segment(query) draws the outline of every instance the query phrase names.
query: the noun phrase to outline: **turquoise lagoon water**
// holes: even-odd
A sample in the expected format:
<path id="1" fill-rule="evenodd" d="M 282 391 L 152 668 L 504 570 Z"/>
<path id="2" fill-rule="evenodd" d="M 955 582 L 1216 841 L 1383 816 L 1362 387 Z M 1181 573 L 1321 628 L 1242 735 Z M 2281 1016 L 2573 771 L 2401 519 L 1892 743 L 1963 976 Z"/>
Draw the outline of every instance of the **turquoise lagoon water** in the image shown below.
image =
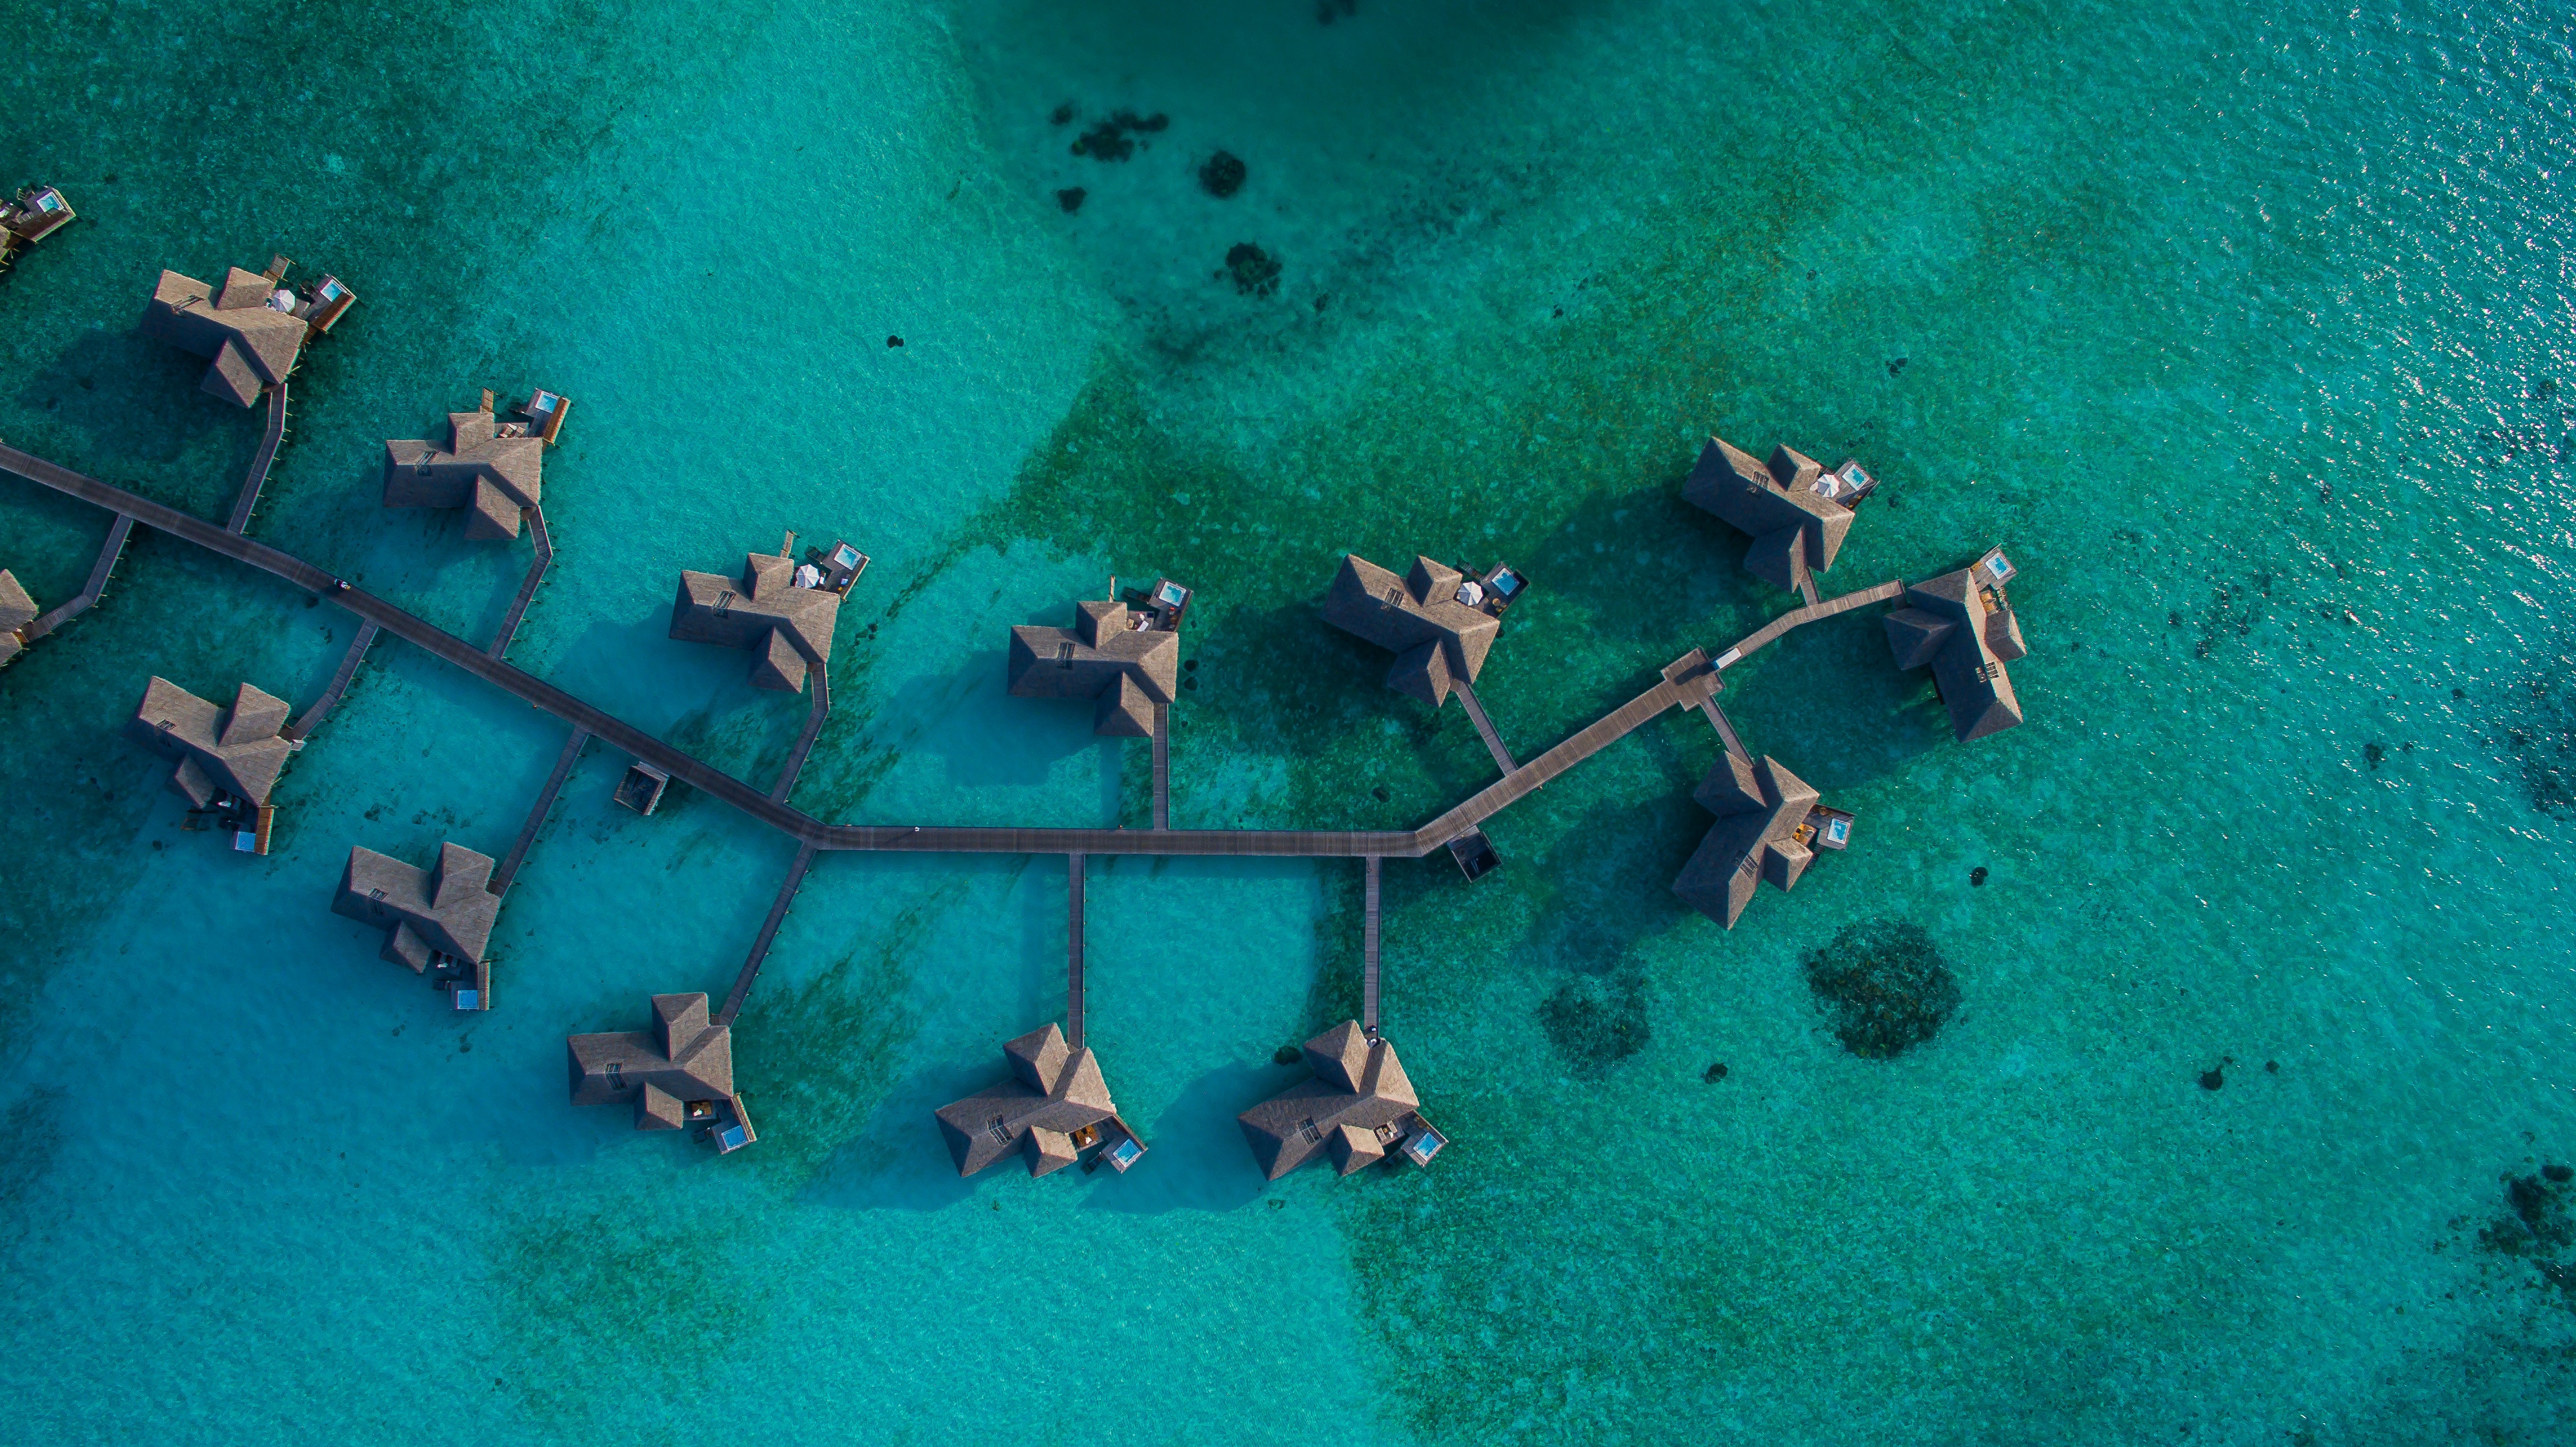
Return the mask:
<path id="1" fill-rule="evenodd" d="M 263 577 L 139 535 L 105 604 L 1 675 L 0 1374 L 9 1441 L 1260 1441 L 2540 1443 L 2576 1418 L 2565 1192 L 2535 1173 L 2576 1153 L 2568 878 L 2576 786 L 2567 247 L 2576 25 L 2548 7 L 1135 0 L 702 6 L 541 3 L 444 6 L 21 4 L 0 15 L 7 178 L 62 184 L 83 218 L 0 280 L 0 438 L 171 503 L 220 516 L 259 423 L 194 392 L 198 365 L 129 334 L 154 275 L 292 256 L 365 297 L 299 374 L 294 432 L 252 532 L 472 637 L 495 624 L 527 555 L 375 503 L 375 451 L 492 388 L 579 399 L 546 481 L 559 558 L 512 659 L 725 768 L 767 779 L 803 717 L 726 655 L 663 637 L 670 576 L 802 535 L 854 537 L 878 559 L 842 620 L 832 716 L 795 800 L 839 821 L 1143 823 L 1145 754 L 1092 740 L 1079 712 L 1005 697 L 1003 630 L 1160 571 L 1198 585 L 1173 762 L 1178 823 L 1409 828 L 1491 775 L 1465 719 L 1407 703 L 1313 612 L 1340 552 L 1510 559 L 1533 576 L 1479 688 L 1525 754 L 1782 607 L 1740 571 L 1741 540 L 1674 501 L 1699 437 L 1861 456 L 1887 479 L 1828 583 L 1928 575 L 2004 542 L 2022 567 L 2024 727 L 1960 747 L 1863 617 L 1807 629 L 1728 676 L 1742 730 L 1860 818 L 1855 845 L 1723 932 L 1671 898 L 1715 741 L 1687 716 L 1659 721 L 1494 823 L 1505 870 L 1468 887 L 1444 858 L 1388 866 L 1387 1026 L 1452 1147 L 1433 1170 L 1260 1182 L 1229 1117 L 1294 1078 L 1270 1053 L 1356 1006 L 1358 874 L 1349 864 L 1093 860 L 1091 1042 L 1156 1152 L 1130 1177 L 953 1178 L 927 1112 L 997 1073 L 997 1044 L 1062 1010 L 1060 860 L 823 857 L 736 1032 L 762 1143 L 730 1158 L 565 1103 L 562 1037 L 642 1023 L 648 993 L 726 985 L 791 854 L 784 841 L 684 791 L 649 821 L 608 803 L 619 758 L 594 746 L 554 812 L 496 935 L 498 1009 L 459 1018 L 325 907 L 345 849 L 506 848 L 562 739 L 559 725 L 391 642 L 284 780 L 276 852 L 255 862 L 184 831 L 161 766 L 113 737 L 146 676 L 312 697 L 351 624 Z M 1868 921 L 1919 929 L 1962 1001 L 1932 1040 L 1889 1060 L 1842 1048 L 1801 963 Z M 47 603 L 78 589 L 104 520 L 14 481 L 0 485 L 0 559 Z M 1068 147 L 1119 109 L 1168 118 L 1120 162 Z M 1230 199 L 1194 181 L 1218 148 L 1248 166 Z"/>

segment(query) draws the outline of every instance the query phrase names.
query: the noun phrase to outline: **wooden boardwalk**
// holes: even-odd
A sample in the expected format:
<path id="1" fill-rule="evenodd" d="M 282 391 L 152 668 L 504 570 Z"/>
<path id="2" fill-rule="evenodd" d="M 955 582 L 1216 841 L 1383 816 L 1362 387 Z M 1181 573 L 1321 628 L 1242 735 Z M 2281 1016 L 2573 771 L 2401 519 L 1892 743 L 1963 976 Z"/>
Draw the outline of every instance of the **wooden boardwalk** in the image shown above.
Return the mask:
<path id="1" fill-rule="evenodd" d="M 1902 594 L 1902 581 L 1891 581 L 1818 603 L 1794 609 L 1775 618 L 1752 634 L 1737 643 L 1718 659 L 1718 668 L 1728 667 L 1762 648 L 1794 628 L 1877 602 L 1891 601 Z"/>
<path id="2" fill-rule="evenodd" d="M 808 659 L 812 695 L 808 718 L 769 796 L 772 801 L 784 804 L 791 794 L 799 774 L 816 742 L 830 707 L 827 668 L 822 662 Z"/>
<path id="3" fill-rule="evenodd" d="M 729 1027 L 738 1015 L 759 972 L 817 851 L 815 843 L 807 842 L 801 846 L 777 895 L 746 961 L 714 1022 L 717 1027 Z"/>
<path id="4" fill-rule="evenodd" d="M 1077 1050 L 1083 1046 L 1085 1022 L 1085 914 L 1086 854 L 1074 853 L 1068 856 L 1068 1043 Z"/>
<path id="5" fill-rule="evenodd" d="M 1718 733 L 1727 752 L 1733 755 L 1751 759 L 1736 731 L 1712 695 L 1701 703 L 1701 709 Z"/>
<path id="6" fill-rule="evenodd" d="M 532 600 L 533 594 L 550 567 L 553 551 L 541 507 L 528 507 L 521 512 L 530 527 L 535 551 L 535 557 L 487 652 L 494 659 L 503 659 Z"/>
<path id="7" fill-rule="evenodd" d="M 389 603 L 301 560 L 200 519 L 1 445 L 0 469 L 251 566 L 319 595 L 361 619 L 504 691 L 814 849 L 960 853 L 1309 857 L 1422 857 L 1678 703 L 1695 702 L 1708 688 L 1706 681 L 1667 679 L 1430 823 L 1411 831 L 1150 830 L 866 825 L 827 825 Z M 1891 583 L 1781 615 L 1719 657 L 1719 666 L 1731 665 L 1794 627 L 1898 595 L 1902 585 Z"/>
<path id="8" fill-rule="evenodd" d="M 1461 701 L 1477 732 L 1502 773 L 1509 775 L 1519 768 L 1471 687 L 1465 680 L 1454 680 L 1451 687 Z"/>
<path id="9" fill-rule="evenodd" d="M 526 857 L 555 800 L 591 735 L 586 729 L 576 727 L 568 739 L 553 770 L 532 807 L 523 827 L 501 865 L 487 884 L 487 891 L 497 896 L 506 895 Z"/>
<path id="10" fill-rule="evenodd" d="M 286 430 L 290 384 L 282 380 L 269 391 L 267 428 L 261 445 L 253 460 L 225 530 L 238 536 L 245 532 L 262 490 L 271 472 Z"/>
<path id="11" fill-rule="evenodd" d="M 1159 703 L 1154 706 L 1154 730 L 1152 744 L 1153 828 L 1159 831 L 1169 831 L 1169 705 Z"/>
<path id="12" fill-rule="evenodd" d="M 1382 859 L 1378 856 L 1370 856 L 1365 859 L 1364 961 L 1362 1023 L 1365 1034 L 1373 1040 L 1379 1033 L 1380 977 L 1380 937 L 1381 873 Z"/>
<path id="13" fill-rule="evenodd" d="M 319 699 L 281 733 L 291 741 L 307 737 L 327 716 L 351 684 L 356 670 L 380 630 L 374 622 L 363 622 L 355 639 L 343 656 L 333 678 Z"/>
<path id="14" fill-rule="evenodd" d="M 94 605 L 102 596 L 129 537 L 134 523 L 132 518 L 120 515 L 113 524 L 81 593 L 29 623 L 21 633 L 22 642 L 29 644 L 59 629 Z"/>

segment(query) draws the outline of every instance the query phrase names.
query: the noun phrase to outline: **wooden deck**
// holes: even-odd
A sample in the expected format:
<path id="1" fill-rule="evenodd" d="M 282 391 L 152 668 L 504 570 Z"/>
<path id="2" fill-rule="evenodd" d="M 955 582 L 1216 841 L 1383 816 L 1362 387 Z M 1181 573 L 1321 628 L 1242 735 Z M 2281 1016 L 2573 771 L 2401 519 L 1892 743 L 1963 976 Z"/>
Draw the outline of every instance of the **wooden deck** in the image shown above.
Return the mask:
<path id="1" fill-rule="evenodd" d="M 504 658 L 537 588 L 550 567 L 553 551 L 541 506 L 522 509 L 523 518 L 529 523 L 535 552 L 535 557 L 487 652 L 495 660 Z"/>
<path id="2" fill-rule="evenodd" d="M 289 383 L 282 380 L 271 389 L 268 398 L 268 419 L 263 441 L 252 462 L 226 527 L 227 531 L 236 535 L 244 533 L 273 466 L 286 430 L 289 399 Z"/>
<path id="3" fill-rule="evenodd" d="M 524 825 L 499 868 L 487 883 L 487 891 L 497 896 L 505 895 L 513 882 L 552 806 L 590 737 L 588 730 L 576 726 L 568 739 L 554 768 L 533 805 Z"/>
<path id="4" fill-rule="evenodd" d="M 470 644 L 312 565 L 193 516 L 1 445 L 0 469 L 286 580 L 643 762 L 814 849 L 918 852 L 1355 858 L 1424 856 L 1680 702 L 1695 702 L 1707 684 L 1668 678 L 1455 808 L 1412 831 L 1076 829 L 825 824 Z M 1891 583 L 1783 614 L 1738 644 L 1722 660 L 1729 665 L 1798 626 L 1896 596 L 1902 585 Z"/>
<path id="5" fill-rule="evenodd" d="M 801 846 L 777 895 L 743 967 L 713 1023 L 719 1027 L 729 1027 L 738 1015 L 759 972 L 817 851 L 815 843 L 807 842 Z"/>
<path id="6" fill-rule="evenodd" d="M 120 515 L 112 525 L 81 593 L 29 623 L 21 633 L 22 642 L 29 644 L 59 629 L 86 611 L 101 598 L 130 535 L 134 522 L 132 518 Z"/>
<path id="7" fill-rule="evenodd" d="M 374 622 L 364 622 L 352 643 L 345 653 L 330 683 L 316 702 L 280 733 L 291 741 L 303 739 L 326 718 L 352 682 L 355 672 L 380 630 Z"/>

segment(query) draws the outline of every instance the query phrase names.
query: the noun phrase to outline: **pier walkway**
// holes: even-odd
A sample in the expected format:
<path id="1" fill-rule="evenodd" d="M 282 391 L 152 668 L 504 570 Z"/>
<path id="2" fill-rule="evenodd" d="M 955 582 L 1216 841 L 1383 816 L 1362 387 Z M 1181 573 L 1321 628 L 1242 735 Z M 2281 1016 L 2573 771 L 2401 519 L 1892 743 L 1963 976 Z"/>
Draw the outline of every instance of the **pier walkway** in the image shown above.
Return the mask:
<path id="1" fill-rule="evenodd" d="M 532 807 L 523 827 L 501 865 L 487 883 L 487 891 L 496 896 L 505 896 L 528 853 L 554 802 L 590 737 L 589 730 L 576 726 L 568 739 L 553 770 Z"/>
<path id="2" fill-rule="evenodd" d="M 827 667 L 823 662 L 808 657 L 808 663 L 812 697 L 808 718 L 768 798 L 782 805 L 787 801 L 804 764 L 814 746 L 829 710 Z"/>
<path id="3" fill-rule="evenodd" d="M 1077 1051 L 1083 1047 L 1085 1015 L 1085 882 L 1087 858 L 1082 852 L 1068 855 L 1068 1044 Z"/>
<path id="4" fill-rule="evenodd" d="M 1696 705 L 1714 680 L 1687 672 L 1697 652 L 1667 668 L 1660 683 L 1436 819 L 1414 831 L 1151 830 L 825 824 L 454 636 L 307 563 L 193 516 L 1 445 L 0 469 L 251 566 L 312 592 L 366 621 L 759 821 L 798 839 L 806 848 L 777 909 L 781 915 L 814 849 L 963 853 L 1093 853 L 1136 856 L 1423 857 L 1676 704 Z M 1892 582 L 1782 614 L 1700 670 L 1729 666 L 1797 626 L 1898 596 L 1903 585 Z M 767 933 L 728 1005 L 728 1020 L 766 948 Z"/>
<path id="5" fill-rule="evenodd" d="M 21 634 L 22 641 L 29 644 L 59 629 L 95 604 L 102 595 L 132 530 L 134 519 L 120 514 L 113 524 L 81 593 L 28 624 Z"/>
<path id="6" fill-rule="evenodd" d="M 1153 788 L 1152 827 L 1158 831 L 1169 831 L 1169 704 L 1156 703 L 1154 707 L 1154 729 L 1152 743 L 1152 782 Z"/>
<path id="7" fill-rule="evenodd" d="M 1458 696 L 1480 737 L 1499 768 L 1506 775 L 1511 774 L 1519 767 L 1506 747 L 1470 685 L 1464 679 L 1453 679 L 1451 686 L 1454 693 Z"/>
<path id="8" fill-rule="evenodd" d="M 1376 1039 L 1379 1033 L 1380 981 L 1380 920 L 1382 860 L 1378 855 L 1365 858 L 1364 959 L 1362 1024 L 1367 1038 Z"/>
<path id="9" fill-rule="evenodd" d="M 281 733 L 291 741 L 304 739 L 324 720 L 351 684 L 356 670 L 380 630 L 374 622 L 363 622 L 356 637 L 344 655 L 330 683 L 317 701 Z"/>
<path id="10" fill-rule="evenodd" d="M 289 400 L 289 383 L 281 379 L 269 392 L 267 428 L 261 446 L 255 455 L 225 530 L 237 536 L 245 532 L 261 492 L 271 472 L 285 433 Z"/>
<path id="11" fill-rule="evenodd" d="M 529 525 L 536 555 L 487 652 L 489 656 L 497 660 L 504 658 L 537 588 L 552 563 L 553 551 L 541 507 L 533 506 L 522 509 L 522 517 Z"/>
<path id="12" fill-rule="evenodd" d="M 817 851 L 817 846 L 809 841 L 801 846 L 777 895 L 746 961 L 714 1022 L 718 1028 L 729 1027 L 738 1015 L 759 972 Z"/>
<path id="13" fill-rule="evenodd" d="M 1727 717 L 1711 695 L 1700 704 L 1701 709 L 1718 733 L 1727 753 L 1750 760 L 1750 755 Z"/>

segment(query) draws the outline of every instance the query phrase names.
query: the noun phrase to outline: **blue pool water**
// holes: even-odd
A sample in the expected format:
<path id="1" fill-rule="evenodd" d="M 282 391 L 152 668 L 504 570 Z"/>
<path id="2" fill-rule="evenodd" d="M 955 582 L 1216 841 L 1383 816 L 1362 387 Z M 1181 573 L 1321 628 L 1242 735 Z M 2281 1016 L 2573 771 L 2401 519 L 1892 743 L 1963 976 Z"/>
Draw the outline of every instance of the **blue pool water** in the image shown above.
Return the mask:
<path id="1" fill-rule="evenodd" d="M 1493 777 L 1461 711 L 1421 709 L 1315 613 L 1341 554 L 1509 563 L 1529 578 L 1476 687 L 1523 758 L 1780 611 L 1727 532 L 1676 501 L 1701 438 L 1859 459 L 1880 480 L 1825 590 L 1960 568 L 2000 543 L 2018 567 L 2023 727 L 1963 746 L 1865 613 L 1803 629 L 1726 674 L 1735 725 L 1856 818 L 1851 845 L 1723 931 L 1668 892 L 1710 819 L 1688 797 L 1718 746 L 1694 715 L 1668 714 L 1487 825 L 1504 867 L 1469 886 L 1444 854 L 1386 865 L 1386 1026 L 1447 1145 L 1431 1168 L 1261 1180 L 1232 1116 L 1298 1078 L 1271 1055 L 1358 1008 L 1357 864 L 1094 857 L 1088 865 L 1089 1041 L 1151 1152 L 1131 1173 L 954 1176 L 929 1112 L 1000 1074 L 999 1044 L 1063 1012 L 1063 859 L 826 854 L 815 865 L 734 1035 L 760 1143 L 730 1156 L 566 1103 L 564 1036 L 644 1025 L 651 993 L 727 986 L 795 853 L 789 841 L 682 787 L 648 820 L 609 801 L 624 757 L 589 748 L 500 915 L 492 1012 L 460 1016 L 327 906 L 348 849 L 505 851 L 563 743 L 562 725 L 391 639 L 286 774 L 268 858 L 186 831 L 163 764 L 116 736 L 147 679 L 313 698 L 352 636 L 346 614 L 163 536 L 137 535 L 103 604 L 0 674 L 0 1368 L 14 1441 L 1255 1442 L 2545 1442 L 2576 1419 L 2576 1189 L 2540 1172 L 2576 1157 L 2569 876 L 2576 797 L 2568 250 L 2576 27 L 2550 7 L 1669 3 L 1664 0 L 893 0 L 872 6 L 537 3 L 20 6 L 0 13 L 1 181 L 59 184 L 81 216 L 0 278 L 0 441 L 208 517 L 226 513 L 261 420 L 196 392 L 201 363 L 132 334 L 155 276 L 290 258 L 364 298 L 297 373 L 293 430 L 250 533 L 473 639 L 497 625 L 528 557 L 378 501 L 381 443 L 541 385 L 578 401 L 544 483 L 557 561 L 509 655 L 520 667 L 765 788 L 803 725 L 804 703 L 749 688 L 743 656 L 666 638 L 673 572 L 846 537 L 876 559 L 842 613 L 830 717 L 794 802 L 834 822 L 1144 825 L 1148 755 L 1003 686 L 1006 629 L 1166 575 L 1194 588 L 1172 752 L 1180 827 L 1412 828 Z M 1889 1059 L 1848 1050 L 1808 984 L 1865 938 L 1950 981 L 1957 1003 L 1929 1039 Z M 0 560 L 47 606 L 79 590 L 106 518 L 0 477 Z M 1230 196 L 1199 179 L 1219 150 L 1244 163 Z"/>

